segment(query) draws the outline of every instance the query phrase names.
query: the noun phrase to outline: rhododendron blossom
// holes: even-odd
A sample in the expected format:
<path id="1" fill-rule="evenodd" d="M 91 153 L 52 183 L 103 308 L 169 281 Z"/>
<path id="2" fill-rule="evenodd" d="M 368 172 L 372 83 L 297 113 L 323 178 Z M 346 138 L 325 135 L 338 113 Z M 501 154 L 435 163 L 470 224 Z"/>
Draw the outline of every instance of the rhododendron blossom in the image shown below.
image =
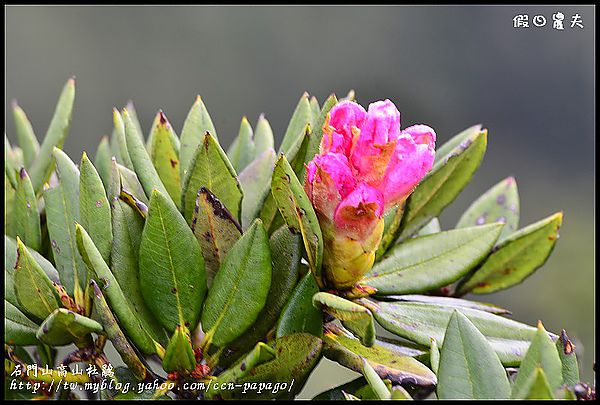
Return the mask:
<path id="1" fill-rule="evenodd" d="M 436 133 L 427 125 L 416 125 L 400 130 L 400 113 L 390 99 L 370 104 L 367 112 L 357 103 L 350 101 L 342 101 L 332 108 L 323 129 L 323 136 L 320 147 L 320 152 L 308 165 L 305 189 L 317 213 L 324 237 L 325 250 L 323 261 L 325 277 L 330 285 L 340 289 L 352 287 L 373 265 L 375 253 L 383 235 L 383 215 L 390 208 L 403 202 L 434 164 Z"/>

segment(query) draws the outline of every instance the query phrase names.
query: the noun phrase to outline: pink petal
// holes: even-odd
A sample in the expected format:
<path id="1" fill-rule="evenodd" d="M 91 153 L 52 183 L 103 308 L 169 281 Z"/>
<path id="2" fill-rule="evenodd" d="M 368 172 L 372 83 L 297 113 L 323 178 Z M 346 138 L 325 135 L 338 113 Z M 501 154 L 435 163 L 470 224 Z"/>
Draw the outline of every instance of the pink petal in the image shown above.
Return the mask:
<path id="1" fill-rule="evenodd" d="M 365 183 L 359 183 L 357 187 L 341 201 L 336 210 L 334 216 L 334 220 L 336 227 L 359 239 L 369 234 L 383 214 L 384 206 L 384 199 L 381 192 Z"/>
<path id="2" fill-rule="evenodd" d="M 354 135 L 357 131 L 362 126 L 367 114 L 363 107 L 356 103 L 351 101 L 342 101 L 334 106 L 330 111 L 328 116 L 328 120 L 323 129 L 324 133 L 321 143 L 321 153 L 333 152 L 338 153 L 342 153 L 348 156 L 353 144 Z"/>

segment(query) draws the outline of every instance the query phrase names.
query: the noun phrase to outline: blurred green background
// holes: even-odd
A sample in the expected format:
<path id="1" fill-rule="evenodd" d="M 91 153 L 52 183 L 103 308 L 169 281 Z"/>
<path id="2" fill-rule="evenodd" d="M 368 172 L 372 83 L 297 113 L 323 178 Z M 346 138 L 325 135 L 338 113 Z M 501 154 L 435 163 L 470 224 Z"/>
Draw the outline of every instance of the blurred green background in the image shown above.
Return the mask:
<path id="1" fill-rule="evenodd" d="M 6 6 L 5 102 L 16 98 L 28 114 L 39 137 L 44 134 L 61 87 L 69 76 L 77 75 L 77 94 L 71 132 L 64 149 L 74 158 L 84 150 L 94 153 L 101 136 L 111 132 L 111 108 L 133 100 L 146 132 L 157 110 L 161 107 L 178 131 L 197 93 L 203 96 L 225 148 L 236 134 L 242 116 L 246 114 L 253 124 L 264 111 L 280 141 L 297 100 L 305 90 L 323 100 L 332 91 L 341 96 L 352 88 L 363 105 L 385 97 L 394 101 L 401 111 L 403 126 L 421 122 L 435 127 L 440 144 L 467 126 L 480 122 L 490 130 L 487 156 L 471 184 L 441 217 L 442 226 L 451 227 L 473 199 L 509 174 L 517 178 L 521 199 L 521 225 L 526 225 L 562 209 L 565 215 L 559 243 L 547 264 L 522 284 L 510 290 L 476 298 L 511 308 L 514 318 L 533 324 L 541 318 L 547 329 L 557 332 L 564 327 L 577 345 L 584 380 L 592 381 L 595 356 L 595 301 L 594 198 L 595 179 L 594 52 L 595 19 L 593 6 L 548 6 L 378 6 L 282 6 L 74 7 Z M 354 374 L 324 359 L 302 393 L 304 399 L 351 378 Z M 546 27 L 513 28 L 512 19 L 517 14 L 544 15 L 549 22 Z M 565 31 L 552 30 L 552 14 L 559 11 L 565 14 Z M 7 135 L 14 142 L 14 128 L 9 109 L 5 105 Z M 570 17 L 579 12 L 585 28 L 570 28 Z"/>

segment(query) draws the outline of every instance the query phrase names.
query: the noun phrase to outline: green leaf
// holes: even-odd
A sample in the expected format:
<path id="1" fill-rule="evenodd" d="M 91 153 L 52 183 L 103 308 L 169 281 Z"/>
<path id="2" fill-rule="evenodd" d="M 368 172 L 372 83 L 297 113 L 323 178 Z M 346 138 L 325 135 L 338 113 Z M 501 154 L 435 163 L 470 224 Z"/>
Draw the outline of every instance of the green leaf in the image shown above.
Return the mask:
<path id="1" fill-rule="evenodd" d="M 123 189 L 136 197 L 136 199 L 147 205 L 149 201 L 145 194 L 144 190 L 136 174 L 136 173 L 113 161 L 111 167 L 111 190 L 107 192 L 109 200 L 115 197 L 119 197 Z"/>
<path id="2" fill-rule="evenodd" d="M 491 224 L 453 230 L 415 238 L 406 241 L 390 250 L 365 276 L 360 282 L 377 289 L 377 295 L 417 293 L 425 292 L 448 285 L 466 274 L 486 257 L 500 234 L 503 224 Z"/>
<path id="3" fill-rule="evenodd" d="M 20 305 L 17 299 L 14 286 L 14 275 L 17 259 L 17 244 L 15 240 L 5 235 L 5 239 L 4 243 L 5 249 L 5 274 L 4 279 L 5 283 L 4 287 L 5 299 L 18 308 Z M 28 251 L 42 269 L 51 282 L 59 283 L 59 278 L 58 273 L 52 264 L 40 254 L 34 250 L 28 248 Z"/>
<path id="4" fill-rule="evenodd" d="M 532 400 L 550 400 L 554 399 L 554 396 L 543 368 L 537 367 L 534 372 L 530 377 L 524 387 L 522 392 L 525 393 L 521 399 Z"/>
<path id="5" fill-rule="evenodd" d="M 94 160 L 94 163 L 97 169 L 99 175 L 106 190 L 110 182 L 111 160 L 111 154 L 108 137 L 104 136 L 98 146 Z"/>
<path id="6" fill-rule="evenodd" d="M 277 321 L 281 312 L 292 293 L 298 281 L 301 256 L 301 239 L 298 235 L 291 233 L 287 227 L 280 227 L 271 237 L 269 242 L 272 262 L 272 278 L 267 300 L 255 323 L 242 335 L 233 342 L 221 353 L 218 361 L 219 365 L 227 366 L 244 353 L 251 349 L 254 344 L 264 338 Z"/>
<path id="7" fill-rule="evenodd" d="M 320 112 L 320 108 L 319 103 L 316 97 L 314 96 L 313 95 L 310 99 L 310 104 L 311 110 L 313 117 L 313 121 L 315 121 L 318 117 Z"/>
<path id="8" fill-rule="evenodd" d="M 80 214 L 80 221 L 82 225 L 88 232 L 94 243 L 100 252 L 105 262 L 109 262 L 112 240 L 112 234 L 111 211 L 102 181 L 97 171 L 84 152 L 82 156 L 80 167 L 79 206 Z"/>
<path id="9" fill-rule="evenodd" d="M 551 253 L 558 238 L 558 232 L 562 222 L 562 213 L 557 213 L 528 226 L 514 233 L 504 240 L 475 272 L 458 286 L 457 290 L 458 294 L 464 294 L 470 292 L 477 294 L 483 294 L 498 291 L 521 283 L 537 269 L 543 265 Z"/>
<path id="10" fill-rule="evenodd" d="M 323 334 L 322 315 L 321 311 L 315 308 L 312 303 L 312 297 L 320 291 L 312 274 L 307 273 L 297 285 L 280 315 L 276 330 L 276 335 L 278 338 L 301 332 L 305 332 L 319 337 Z"/>
<path id="11" fill-rule="evenodd" d="M 111 142 L 113 142 L 112 146 L 114 153 L 114 155 L 119 163 L 131 170 L 134 170 L 134 166 L 128 151 L 126 134 L 125 129 L 125 124 L 121 115 L 117 109 L 113 107 L 113 130 Z M 138 124 L 132 122 L 134 127 L 138 129 Z M 128 110 L 130 117 L 131 119 L 131 112 Z M 142 137 L 141 132 L 137 135 Z M 138 120 L 132 118 L 135 122 Z"/>
<path id="12" fill-rule="evenodd" d="M 240 226 L 227 209 L 210 191 L 203 187 L 198 192 L 191 228 L 199 243 L 204 259 L 206 269 L 207 281 L 209 286 L 224 260 L 226 255 L 241 235 L 242 231 Z"/>
<path id="13" fill-rule="evenodd" d="M 459 308 L 457 309 L 468 308 L 483 311 L 499 315 L 512 314 L 509 310 L 497 306 L 492 304 L 457 298 L 429 295 L 414 295 L 394 295 L 386 296 L 385 300 L 428 303 L 441 306 Z"/>
<path id="14" fill-rule="evenodd" d="M 474 132 L 451 151 L 447 157 L 435 164 L 432 170 L 427 174 L 408 199 L 402 221 L 399 240 L 403 240 L 411 236 L 426 224 L 433 218 L 439 215 L 445 207 L 453 201 L 469 182 L 479 166 L 485 152 L 487 143 L 487 130 L 474 131 Z"/>
<path id="15" fill-rule="evenodd" d="M 262 364 L 272 360 L 276 357 L 274 349 L 262 342 L 258 342 L 254 348 L 234 365 L 226 370 L 218 376 L 217 380 L 218 384 L 234 382 L 248 375 L 251 370 Z M 211 394 L 216 392 L 212 390 Z"/>
<path id="16" fill-rule="evenodd" d="M 439 399 L 507 399 L 510 395 L 510 385 L 504 368 L 494 350 L 485 337 L 469 319 L 458 310 L 454 310 L 445 333 L 444 341 L 440 354 L 438 377 L 437 395 Z"/>
<path id="17" fill-rule="evenodd" d="M 149 140 L 151 143 L 150 152 L 150 157 L 155 168 L 160 178 L 171 198 L 179 208 L 181 201 L 181 187 L 179 161 L 179 141 L 171 125 L 164 114 L 160 111 L 155 120 L 155 124 L 152 129 Z"/>
<path id="18" fill-rule="evenodd" d="M 30 122 L 22 108 L 15 102 L 13 102 L 12 106 L 15 125 L 15 130 L 19 145 L 23 153 L 23 161 L 25 168 L 29 168 L 39 153 L 40 146 Z"/>
<path id="19" fill-rule="evenodd" d="M 16 296 L 20 308 L 29 315 L 38 320 L 43 320 L 61 305 L 57 297 L 57 294 L 52 282 L 45 273 L 41 267 L 35 260 L 23 242 L 17 236 L 17 260 L 14 275 L 14 284 Z"/>
<path id="20" fill-rule="evenodd" d="M 380 400 L 387 400 L 391 399 L 391 393 L 386 385 L 373 368 L 368 361 L 363 359 L 362 364 L 362 372 L 369 385 L 372 389 L 375 394 L 376 398 Z"/>
<path id="21" fill-rule="evenodd" d="M 313 305 L 317 308 L 325 311 L 341 321 L 344 326 L 359 338 L 362 344 L 366 346 L 372 346 L 375 342 L 375 327 L 373 317 L 368 309 L 343 298 L 326 292 L 317 292 L 312 299 Z"/>
<path id="22" fill-rule="evenodd" d="M 4 223 L 4 227 L 5 235 L 13 237 L 16 236 L 15 227 L 15 217 L 14 213 L 15 209 L 15 204 L 16 192 L 11 183 L 6 172 L 5 173 L 5 183 L 4 181 L 5 189 L 5 205 L 4 216 L 5 220 Z"/>
<path id="23" fill-rule="evenodd" d="M 80 178 L 78 169 L 65 153 L 55 148 L 54 153 L 59 181 L 58 185 L 51 188 L 45 188 L 43 196 L 45 205 L 48 231 L 54 259 L 62 284 L 69 295 L 74 296 L 76 291 L 83 291 L 83 285 L 87 279 L 87 269 L 77 251 L 75 231 L 75 223 L 80 221 L 79 208 L 79 188 Z"/>
<path id="24" fill-rule="evenodd" d="M 113 241 L 111 249 L 111 259 L 110 264 L 111 272 L 122 290 L 128 292 L 124 297 L 130 308 L 135 311 L 137 317 L 145 327 L 152 331 L 152 336 L 161 343 L 166 339 L 166 335 L 157 320 L 144 301 L 139 280 L 139 250 L 144 224 L 144 220 L 136 211 L 121 200 L 115 199 L 111 203 L 113 231 Z"/>
<path id="25" fill-rule="evenodd" d="M 199 190 L 204 187 L 211 191 L 231 213 L 234 218 L 239 222 L 243 194 L 234 169 L 216 139 L 212 135 L 207 133 L 203 141 L 198 147 L 189 166 L 189 173 L 184 179 L 182 191 L 182 211 L 186 220 L 191 223 L 194 212 L 196 198 Z"/>
<path id="26" fill-rule="evenodd" d="M 398 232 L 404 212 L 405 203 L 403 201 L 402 203 L 388 210 L 384 215 L 384 229 L 381 241 L 376 253 L 376 262 L 380 259 L 395 242 L 398 235 Z"/>
<path id="27" fill-rule="evenodd" d="M 55 147 L 61 148 L 68 134 L 70 124 L 75 93 L 75 82 L 72 77 L 66 83 L 61 93 L 53 116 L 36 158 L 31 165 L 29 172 L 32 182 L 34 190 L 38 193 L 51 174 L 53 167 L 53 163 L 52 154 Z"/>
<path id="28" fill-rule="evenodd" d="M 364 346 L 348 332 L 334 325 L 328 324 L 324 339 L 324 356 L 354 371 L 361 372 L 363 360 L 367 360 L 381 378 L 389 379 L 394 384 L 407 384 L 423 386 L 431 386 L 436 384 L 436 376 L 431 370 L 414 358 L 407 354 L 407 350 L 391 341 L 378 340 L 370 347 Z"/>
<path id="29" fill-rule="evenodd" d="M 93 290 L 92 296 L 93 308 L 93 314 L 102 326 L 108 338 L 111 342 L 123 361 L 136 378 L 140 381 L 145 379 L 147 372 L 145 367 L 119 326 L 104 297 L 100 288 L 94 280 L 90 280 L 90 284 Z M 127 336 L 133 340 L 134 336 L 128 333 Z"/>
<path id="30" fill-rule="evenodd" d="M 499 238 L 499 242 L 518 229 L 519 217 L 519 199 L 516 181 L 513 177 L 508 177 L 494 186 L 474 201 L 462 215 L 455 228 L 460 228 L 491 223 L 498 222 L 506 224 Z"/>
<path id="31" fill-rule="evenodd" d="M 204 343 L 205 347 L 211 345 L 223 347 L 241 335 L 254 323 L 265 304 L 271 283 L 272 271 L 268 237 L 261 221 L 257 219 L 229 251 L 216 276 L 207 298 L 202 315 L 202 326 L 206 333 Z"/>
<path id="32" fill-rule="evenodd" d="M 442 344 L 446 327 L 452 314 L 456 307 L 436 304 L 413 302 L 375 302 L 370 300 L 362 299 L 357 301 L 370 309 L 378 323 L 385 329 L 399 336 L 425 346 L 429 346 L 433 337 L 438 344 Z M 465 307 L 460 310 L 486 337 L 505 366 L 514 366 L 520 363 L 529 345 L 535 334 L 536 328 L 494 314 Z"/>
<path id="33" fill-rule="evenodd" d="M 199 246 L 192 232 L 172 201 L 165 195 L 155 189 L 152 194 L 149 206 L 149 214 L 144 226 L 140 247 L 139 274 L 142 294 L 148 307 L 155 315 L 164 328 L 172 333 L 178 325 L 184 325 L 193 331 L 199 320 L 203 301 L 206 294 L 206 280 L 204 262 Z"/>
<path id="34" fill-rule="evenodd" d="M 311 124 L 312 120 L 312 111 L 310 105 L 308 93 L 304 93 L 300 99 L 291 118 L 278 151 L 278 154 L 284 154 L 289 161 L 293 161 L 293 160 L 301 146 L 306 130 L 306 126 Z"/>
<path id="35" fill-rule="evenodd" d="M 178 325 L 168 344 L 163 361 L 163 368 L 166 372 L 181 371 L 193 371 L 196 365 L 196 361 L 191 341 L 189 330 L 184 326 Z"/>
<path id="36" fill-rule="evenodd" d="M 130 306 L 121 287 L 105 262 L 84 228 L 77 224 L 76 230 L 77 240 L 77 245 L 83 259 L 95 278 L 103 283 L 103 291 L 107 298 L 121 326 L 125 331 L 128 337 L 142 352 L 147 354 L 162 353 L 162 348 L 157 342 L 160 338 L 158 332 L 152 329 L 152 324 L 148 324 L 143 321 L 137 308 Z M 99 323 L 103 324 L 106 331 L 107 325 L 102 319 Z M 105 318 L 106 322 L 110 321 L 110 318 Z"/>
<path id="37" fill-rule="evenodd" d="M 437 217 L 435 217 L 419 230 L 415 235 L 416 236 L 424 236 L 433 234 L 441 232 L 441 227 L 439 221 Z"/>
<path id="38" fill-rule="evenodd" d="M 323 249 L 323 243 L 322 236 L 317 217 L 312 205 L 286 158 L 283 154 L 279 159 L 275 167 L 272 180 L 271 190 L 280 212 L 291 230 L 302 235 L 305 249 L 311 271 L 315 277 L 320 287 L 321 282 L 321 268 Z"/>
<path id="39" fill-rule="evenodd" d="M 64 346 L 73 343 L 82 343 L 86 337 L 91 333 L 103 333 L 102 325 L 92 319 L 86 317 L 64 308 L 58 308 L 46 318 L 37 331 L 36 337 L 42 342 L 51 346 Z"/>
<path id="40" fill-rule="evenodd" d="M 461 132 L 453 137 L 445 143 L 437 148 L 435 157 L 434 164 L 435 165 L 442 163 L 448 160 L 461 145 L 465 145 L 470 141 L 468 140 L 472 138 L 483 131 L 481 124 L 477 124 L 466 129 Z"/>
<path id="41" fill-rule="evenodd" d="M 430 356 L 430 366 L 433 372 L 437 375 L 439 370 L 440 356 L 440 351 L 436 340 L 432 338 L 431 337 Z"/>
<path id="42" fill-rule="evenodd" d="M 236 385 L 241 384 L 242 388 L 244 384 L 257 384 L 267 382 L 276 382 L 287 383 L 286 387 L 281 386 L 278 392 L 263 390 L 259 394 L 258 390 L 249 390 L 244 393 L 240 387 L 233 391 L 228 390 L 218 392 L 223 399 L 237 398 L 250 399 L 291 399 L 301 391 L 308 377 L 320 359 L 322 347 L 322 340 L 310 334 L 301 333 L 283 337 L 276 340 L 273 348 L 277 357 L 271 361 L 262 364 L 254 368 L 244 377 L 236 381 Z"/>
<path id="43" fill-rule="evenodd" d="M 265 151 L 260 155 L 239 174 L 238 178 L 243 194 L 241 213 L 242 228 L 246 229 L 250 224 L 259 214 L 265 200 L 270 193 L 270 187 L 274 166 L 276 159 L 275 151 L 270 148 Z"/>
<path id="44" fill-rule="evenodd" d="M 197 96 L 195 102 L 191 108 L 184 123 L 181 135 L 180 166 L 181 173 L 180 174 L 181 179 L 186 179 L 188 173 L 191 169 L 192 162 L 197 152 L 198 147 L 202 142 L 207 132 L 216 140 L 218 139 L 216 131 L 209 114 L 200 96 Z"/>
<path id="45" fill-rule="evenodd" d="M 145 147 L 143 141 L 143 136 L 137 132 L 136 126 L 128 110 L 123 110 L 122 115 L 125 128 L 125 133 L 127 144 L 127 149 L 139 180 L 143 187 L 146 196 L 150 198 L 154 188 L 165 195 L 169 195 L 159 176 Z"/>
<path id="46" fill-rule="evenodd" d="M 376 399 L 375 395 L 363 376 L 362 376 L 345 384 L 335 387 L 320 394 L 313 398 L 313 400 L 344 400 L 345 398 L 344 394 L 350 394 L 362 400 Z"/>
<path id="47" fill-rule="evenodd" d="M 392 388 L 391 395 L 391 400 L 412 400 L 412 398 L 408 392 L 409 391 L 405 390 L 402 386 L 397 386 Z"/>
<path id="48" fill-rule="evenodd" d="M 4 303 L 5 307 L 4 336 L 5 343 L 12 345 L 25 346 L 38 344 L 39 343 L 36 337 L 36 332 L 39 326 L 32 321 L 15 306 L 10 302 L 5 299 Z"/>
<path id="49" fill-rule="evenodd" d="M 268 120 L 264 116 L 264 114 L 261 114 L 257 122 L 254 133 L 254 137 L 255 151 L 256 157 L 260 156 L 266 151 L 270 149 L 274 149 L 274 141 L 273 132 L 270 125 Z"/>
<path id="50" fill-rule="evenodd" d="M 570 340 L 564 329 L 563 329 L 556 342 L 556 347 L 561 361 L 563 381 L 568 387 L 573 387 L 580 381 L 579 370 L 576 353 L 575 352 L 575 345 Z"/>
<path id="51" fill-rule="evenodd" d="M 538 322 L 538 327 L 535 335 L 520 365 L 518 373 L 513 386 L 512 395 L 513 398 L 526 398 L 529 387 L 529 381 L 536 372 L 537 367 L 542 368 L 546 377 L 551 392 L 557 390 L 563 384 L 562 369 L 562 363 L 554 343 L 549 335 L 544 328 L 541 322 Z"/>
<path id="52" fill-rule="evenodd" d="M 232 143 L 227 152 L 227 155 L 232 165 L 236 172 L 242 171 L 255 157 L 255 145 L 253 139 L 253 132 L 252 127 L 245 116 L 242 119 L 238 135 Z"/>
<path id="53" fill-rule="evenodd" d="M 21 168 L 18 178 L 18 182 L 15 197 L 14 214 L 15 218 L 14 227 L 15 233 L 23 240 L 25 244 L 37 251 L 41 250 L 42 243 L 42 239 L 40 221 L 40 217 L 37 200 L 31 181 L 25 169 Z"/>

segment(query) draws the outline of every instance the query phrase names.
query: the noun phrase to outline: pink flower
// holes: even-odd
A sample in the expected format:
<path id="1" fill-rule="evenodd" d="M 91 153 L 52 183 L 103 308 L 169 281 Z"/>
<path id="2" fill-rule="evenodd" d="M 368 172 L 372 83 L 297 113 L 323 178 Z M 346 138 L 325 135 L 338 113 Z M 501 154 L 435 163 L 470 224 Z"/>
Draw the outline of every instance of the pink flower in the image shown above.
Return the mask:
<path id="1" fill-rule="evenodd" d="M 329 282 L 337 288 L 351 287 L 373 264 L 375 252 L 379 244 L 383 230 L 383 214 L 390 208 L 403 202 L 431 168 L 434 160 L 436 135 L 433 129 L 425 125 L 416 125 L 400 130 L 400 113 L 390 100 L 372 103 L 366 112 L 359 104 L 349 101 L 340 102 L 332 108 L 323 129 L 324 134 L 320 146 L 320 152 L 308 165 L 305 189 L 315 208 L 323 231 L 326 248 L 324 255 L 325 274 Z M 340 266 L 346 274 L 340 278 Z M 360 249 L 351 244 L 359 243 Z"/>

